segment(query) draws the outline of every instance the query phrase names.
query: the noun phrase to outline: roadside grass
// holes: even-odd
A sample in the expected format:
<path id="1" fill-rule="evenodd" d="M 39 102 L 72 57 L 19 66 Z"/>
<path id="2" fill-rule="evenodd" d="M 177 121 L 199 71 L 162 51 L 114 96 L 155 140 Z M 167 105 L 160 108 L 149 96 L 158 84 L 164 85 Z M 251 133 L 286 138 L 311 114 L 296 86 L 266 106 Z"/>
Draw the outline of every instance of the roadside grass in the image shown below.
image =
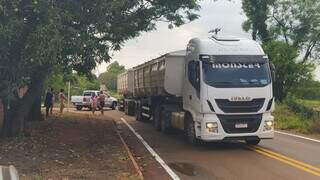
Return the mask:
<path id="1" fill-rule="evenodd" d="M 316 110 L 320 111 L 320 100 L 310 100 L 302 99 L 298 99 L 297 101 L 305 106 L 313 109 Z"/>
<path id="2" fill-rule="evenodd" d="M 306 134 L 320 134 L 320 100 L 298 99 L 294 97 L 290 97 L 283 103 L 277 103 L 276 108 L 274 113 L 275 119 L 275 127 L 279 129 L 293 131 Z"/>
<path id="3" fill-rule="evenodd" d="M 289 130 L 294 131 L 300 133 L 311 133 L 311 121 L 308 119 L 302 117 L 295 113 L 284 103 L 278 103 L 276 106 L 276 108 L 273 114 L 275 117 L 275 128 L 283 130 Z"/>

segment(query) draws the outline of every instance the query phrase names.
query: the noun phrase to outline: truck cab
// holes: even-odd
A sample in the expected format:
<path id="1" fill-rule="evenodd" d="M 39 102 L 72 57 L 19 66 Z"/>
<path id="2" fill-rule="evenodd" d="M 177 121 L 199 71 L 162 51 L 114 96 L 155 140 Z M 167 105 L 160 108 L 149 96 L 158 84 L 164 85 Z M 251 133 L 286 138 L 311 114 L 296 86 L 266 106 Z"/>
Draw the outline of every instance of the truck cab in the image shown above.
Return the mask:
<path id="1" fill-rule="evenodd" d="M 188 137 L 190 141 L 195 141 L 199 139 L 206 141 L 229 140 L 244 140 L 249 144 L 258 144 L 261 139 L 268 139 L 273 138 L 274 133 L 273 128 L 274 122 L 274 118 L 271 114 L 274 108 L 274 101 L 272 87 L 272 71 L 270 63 L 261 46 L 253 40 L 237 38 L 223 38 L 212 37 L 205 39 L 193 38 L 187 46 L 185 61 L 185 72 L 182 95 L 183 97 L 183 108 L 193 121 L 188 129 L 189 133 Z"/>

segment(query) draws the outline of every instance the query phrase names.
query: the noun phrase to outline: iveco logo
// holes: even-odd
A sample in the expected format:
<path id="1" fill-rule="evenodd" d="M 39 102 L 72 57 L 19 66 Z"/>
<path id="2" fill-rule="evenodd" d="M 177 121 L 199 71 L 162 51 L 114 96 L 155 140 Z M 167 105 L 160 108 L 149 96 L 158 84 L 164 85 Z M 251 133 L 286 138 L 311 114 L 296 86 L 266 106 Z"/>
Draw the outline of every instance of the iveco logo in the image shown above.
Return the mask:
<path id="1" fill-rule="evenodd" d="M 253 99 L 250 97 L 244 97 L 239 96 L 235 97 L 232 97 L 228 100 L 233 101 L 250 101 Z"/>

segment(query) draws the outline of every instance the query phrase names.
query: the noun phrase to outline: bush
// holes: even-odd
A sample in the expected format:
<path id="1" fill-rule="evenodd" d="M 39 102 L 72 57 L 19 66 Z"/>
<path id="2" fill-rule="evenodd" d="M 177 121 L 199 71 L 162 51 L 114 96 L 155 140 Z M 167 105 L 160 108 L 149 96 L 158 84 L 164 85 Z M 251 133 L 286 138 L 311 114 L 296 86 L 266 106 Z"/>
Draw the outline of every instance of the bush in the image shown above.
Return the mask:
<path id="1" fill-rule="evenodd" d="M 277 129 L 288 130 L 293 130 L 297 131 L 301 133 L 309 133 L 310 131 L 310 121 L 308 121 L 291 111 L 289 107 L 284 103 L 279 103 L 276 105 L 276 109 L 274 113 L 273 113 L 275 117 L 275 126 Z"/>
<path id="2" fill-rule="evenodd" d="M 285 102 L 292 111 L 296 113 L 303 118 L 310 119 L 314 116 L 315 113 L 313 109 L 304 105 L 303 103 L 298 101 L 295 97 L 291 96 L 288 96 L 288 98 L 286 98 Z"/>

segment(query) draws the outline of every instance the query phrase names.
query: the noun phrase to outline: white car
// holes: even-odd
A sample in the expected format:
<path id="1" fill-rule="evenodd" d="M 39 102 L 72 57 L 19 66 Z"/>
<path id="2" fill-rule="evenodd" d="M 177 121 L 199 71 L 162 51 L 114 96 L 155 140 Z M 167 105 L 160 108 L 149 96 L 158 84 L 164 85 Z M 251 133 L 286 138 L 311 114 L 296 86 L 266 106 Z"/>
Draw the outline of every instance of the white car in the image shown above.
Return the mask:
<path id="1" fill-rule="evenodd" d="M 100 95 L 100 91 L 94 90 L 86 90 L 83 92 L 83 96 L 73 96 L 71 97 L 71 101 L 76 108 L 78 110 L 82 110 L 82 108 L 85 108 L 92 109 L 92 105 L 91 98 L 93 93 L 95 96 L 99 96 Z M 114 110 L 116 108 L 117 104 L 117 99 L 106 94 L 105 105 L 104 107 L 106 107 L 110 108 Z M 100 108 L 99 105 L 98 108 Z"/>

